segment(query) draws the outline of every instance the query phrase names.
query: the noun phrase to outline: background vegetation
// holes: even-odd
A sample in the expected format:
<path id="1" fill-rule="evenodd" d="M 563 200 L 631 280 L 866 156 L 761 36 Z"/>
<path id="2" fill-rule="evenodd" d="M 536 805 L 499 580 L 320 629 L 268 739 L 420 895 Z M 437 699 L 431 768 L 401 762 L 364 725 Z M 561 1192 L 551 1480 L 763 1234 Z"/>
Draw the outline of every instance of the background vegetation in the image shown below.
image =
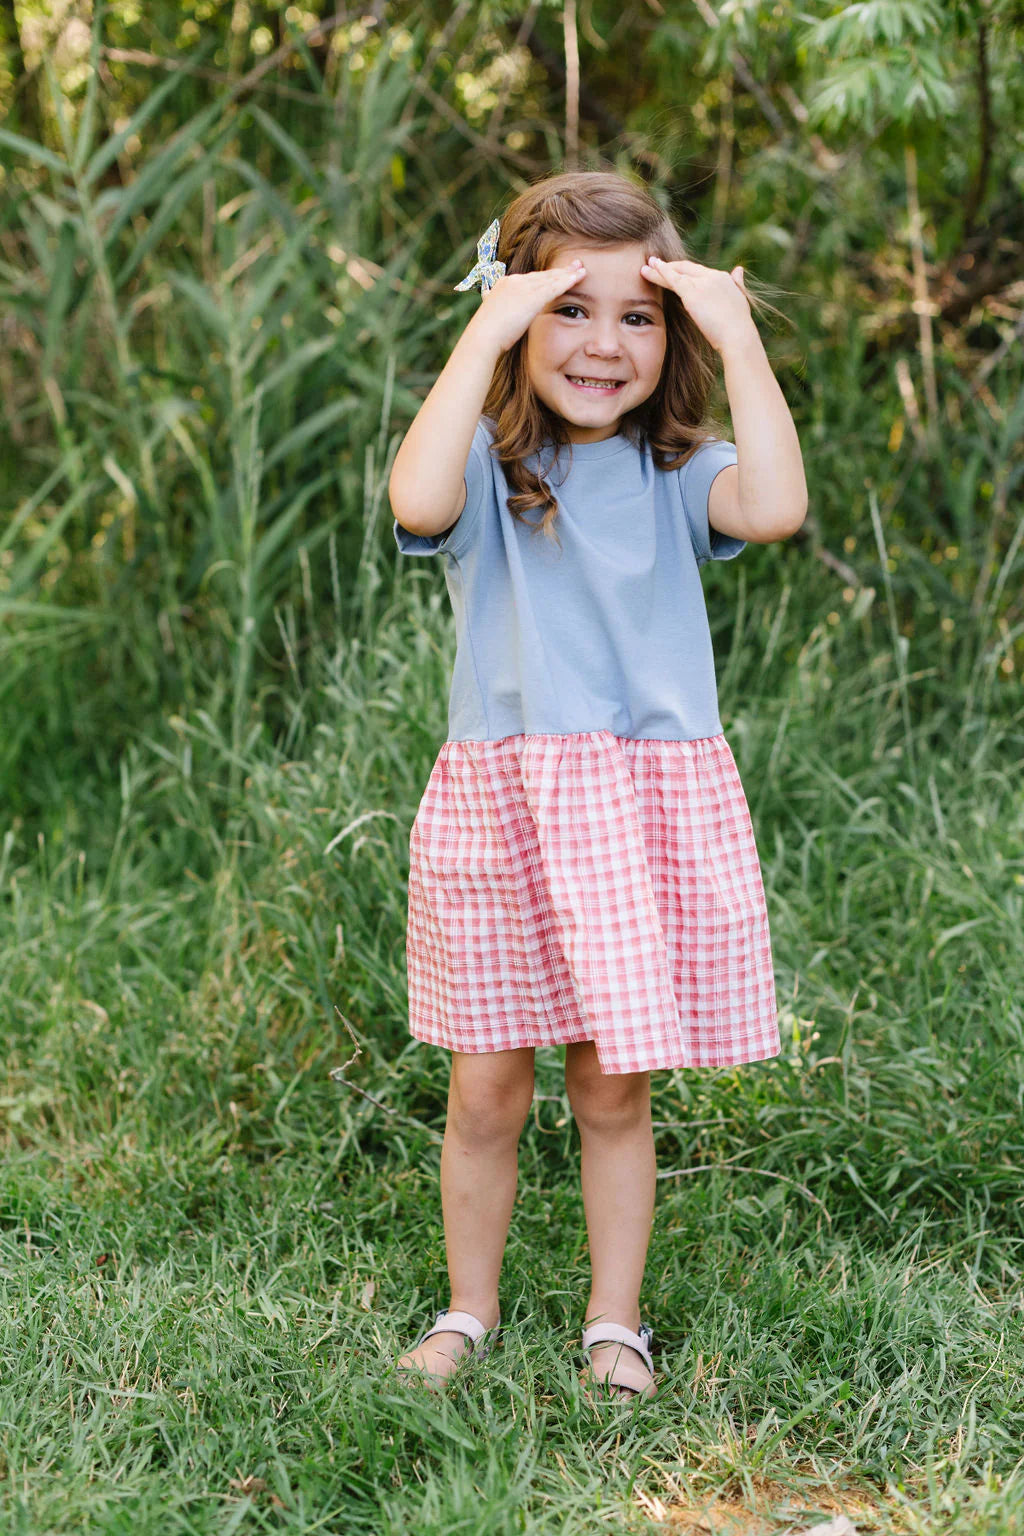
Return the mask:
<path id="1" fill-rule="evenodd" d="M 1024 1514 L 1021 1310 L 1024 1139 L 1021 480 L 1024 182 L 1019 0 L 874 0 L 856 5 L 644 0 L 314 8 L 243 0 L 66 5 L 0 2 L 0 475 L 0 998 L 6 1079 L 0 1087 L 0 1520 L 9 1532 L 457 1531 L 798 1530 L 843 1508 L 863 1531 L 1011 1532 Z M 637 1413 L 592 1414 L 575 1383 L 587 1250 L 559 1053 L 541 1053 L 503 1287 L 509 1343 L 446 1401 L 416 1399 L 384 1371 L 447 1297 L 436 1181 L 448 1058 L 407 1038 L 403 950 L 409 825 L 445 730 L 453 631 L 440 566 L 397 557 L 385 487 L 394 450 L 474 303 L 451 290 L 508 194 L 551 169 L 612 165 L 645 178 L 702 260 L 746 271 L 792 320 L 764 338 L 801 430 L 812 506 L 802 535 L 705 574 L 725 728 L 748 788 L 771 910 L 784 1054 L 738 1071 L 660 1073 L 653 1084 L 662 1183 L 644 1302 L 660 1346 L 661 1395 Z"/>

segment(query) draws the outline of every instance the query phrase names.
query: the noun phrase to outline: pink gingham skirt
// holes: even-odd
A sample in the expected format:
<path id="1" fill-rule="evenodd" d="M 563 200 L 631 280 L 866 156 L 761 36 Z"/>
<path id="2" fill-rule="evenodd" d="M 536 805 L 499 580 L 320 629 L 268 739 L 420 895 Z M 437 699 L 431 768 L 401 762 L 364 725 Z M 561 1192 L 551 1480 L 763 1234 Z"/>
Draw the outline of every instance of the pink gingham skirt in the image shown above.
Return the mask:
<path id="1" fill-rule="evenodd" d="M 762 879 L 747 802 L 725 735 L 686 741 L 618 737 L 607 729 L 573 734 L 518 734 L 495 740 L 447 741 L 441 746 L 411 828 L 406 945 L 410 1032 L 415 1038 L 459 1052 L 477 1053 L 594 1040 L 601 1072 L 614 1074 L 678 1067 L 719 1067 L 766 1059 L 780 1052 L 770 935 Z"/>

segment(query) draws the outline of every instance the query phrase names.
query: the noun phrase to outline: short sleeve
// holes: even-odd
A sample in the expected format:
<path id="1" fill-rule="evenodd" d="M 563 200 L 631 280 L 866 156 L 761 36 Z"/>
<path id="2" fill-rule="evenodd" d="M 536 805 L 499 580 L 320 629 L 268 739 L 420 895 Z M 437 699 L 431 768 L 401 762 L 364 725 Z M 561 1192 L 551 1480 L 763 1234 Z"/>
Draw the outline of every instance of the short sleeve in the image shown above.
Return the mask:
<path id="1" fill-rule="evenodd" d="M 473 436 L 464 476 L 466 499 L 462 512 L 452 527 L 445 532 L 434 535 L 418 535 L 412 533 L 394 519 L 394 535 L 399 551 L 405 554 L 428 556 L 437 553 L 448 553 L 458 560 L 472 544 L 482 507 L 492 484 L 491 470 L 493 459 L 488 450 L 493 437 L 485 425 L 486 418 L 480 418 Z"/>
<path id="2" fill-rule="evenodd" d="M 720 471 L 738 462 L 736 446 L 728 441 L 712 439 L 702 445 L 678 471 L 682 498 L 698 566 L 712 559 L 724 560 L 734 558 L 746 547 L 746 541 L 729 536 L 710 528 L 708 520 L 708 504 L 711 485 Z"/>

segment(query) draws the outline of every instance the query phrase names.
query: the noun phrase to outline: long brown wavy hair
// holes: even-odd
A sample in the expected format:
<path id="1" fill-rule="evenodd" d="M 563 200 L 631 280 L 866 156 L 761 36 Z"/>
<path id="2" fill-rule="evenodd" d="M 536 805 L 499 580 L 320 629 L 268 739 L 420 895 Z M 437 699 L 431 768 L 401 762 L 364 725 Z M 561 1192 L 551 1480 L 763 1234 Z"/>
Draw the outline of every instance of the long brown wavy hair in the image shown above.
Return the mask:
<path id="1" fill-rule="evenodd" d="M 561 246 L 571 242 L 601 247 L 635 243 L 671 262 L 690 256 L 673 222 L 643 186 L 614 171 L 585 171 L 551 174 L 518 194 L 501 217 L 497 258 L 505 263 L 508 275 L 547 269 Z M 623 416 L 619 429 L 639 449 L 648 440 L 656 467 L 678 469 L 708 436 L 722 436 L 725 429 L 708 414 L 708 403 L 717 374 L 717 354 L 672 290 L 662 289 L 667 337 L 665 357 L 658 386 L 649 398 Z M 542 474 L 528 469 L 523 461 L 546 442 L 573 452 L 564 421 L 533 394 L 527 377 L 524 334 L 498 361 L 482 410 L 494 424 L 494 447 L 512 491 L 507 503 L 510 513 L 550 537 L 558 503 Z M 543 508 L 543 520 L 535 523 L 522 515 L 537 505 Z"/>

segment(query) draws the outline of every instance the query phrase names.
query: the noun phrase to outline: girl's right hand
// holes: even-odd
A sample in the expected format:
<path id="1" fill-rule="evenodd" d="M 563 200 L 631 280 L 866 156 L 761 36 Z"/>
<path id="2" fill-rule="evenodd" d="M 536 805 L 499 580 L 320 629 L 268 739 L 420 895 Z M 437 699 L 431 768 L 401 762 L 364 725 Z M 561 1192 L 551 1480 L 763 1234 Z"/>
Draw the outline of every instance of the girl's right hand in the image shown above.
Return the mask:
<path id="1" fill-rule="evenodd" d="M 470 323 L 474 333 L 504 353 L 516 343 L 547 304 L 569 289 L 585 275 L 586 268 L 578 258 L 569 266 L 556 266 L 543 271 L 502 275 L 482 297 L 480 305 Z"/>

